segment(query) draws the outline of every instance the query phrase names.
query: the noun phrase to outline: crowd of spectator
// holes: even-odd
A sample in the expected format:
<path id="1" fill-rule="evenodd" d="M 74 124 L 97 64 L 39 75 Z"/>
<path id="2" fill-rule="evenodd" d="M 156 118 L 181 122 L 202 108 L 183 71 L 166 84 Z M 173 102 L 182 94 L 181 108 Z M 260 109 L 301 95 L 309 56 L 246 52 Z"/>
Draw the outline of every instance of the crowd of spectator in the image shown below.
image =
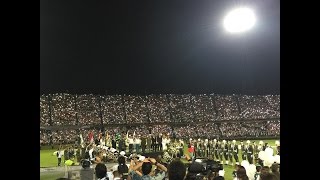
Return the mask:
<path id="1" fill-rule="evenodd" d="M 78 124 L 81 125 L 96 125 L 101 124 L 101 119 L 99 102 L 100 98 L 99 96 L 95 96 L 91 94 L 89 95 L 81 95 L 77 96 L 77 102 L 76 106 L 78 119 Z"/>
<path id="2" fill-rule="evenodd" d="M 160 134 L 180 139 L 199 138 L 206 138 L 210 139 L 219 138 L 251 138 L 271 136 L 275 137 L 280 136 L 280 121 L 265 121 L 263 122 L 250 122 L 228 123 L 224 123 L 218 124 L 214 123 L 196 124 L 190 124 L 179 127 L 174 127 L 167 125 L 143 125 L 127 127 L 105 127 L 105 131 L 108 135 L 113 136 L 117 134 L 122 134 L 124 137 L 127 133 L 131 135 L 135 133 L 136 137 L 141 136 L 148 136 L 149 134 L 156 135 Z M 93 132 L 95 138 L 97 138 L 101 131 L 99 127 L 95 128 L 83 129 L 82 128 L 75 130 L 60 130 L 54 131 L 40 130 L 40 144 L 44 145 L 48 145 L 50 142 L 50 137 L 52 134 L 52 144 L 60 144 L 73 143 L 77 140 L 79 132 L 83 135 L 84 140 L 88 140 L 88 136 L 89 132 Z"/>
<path id="3" fill-rule="evenodd" d="M 134 126 L 127 128 L 127 130 L 128 134 L 132 135 L 135 134 L 135 136 L 139 136 L 148 135 L 150 134 L 150 128 L 152 127 L 144 125 L 140 125 L 138 126 Z"/>
<path id="4" fill-rule="evenodd" d="M 122 99 L 122 96 L 118 95 L 108 95 L 104 97 L 106 98 L 102 98 L 101 104 L 101 108 L 103 115 L 103 123 L 106 124 L 124 124 L 126 123 L 124 107 Z"/>
<path id="5" fill-rule="evenodd" d="M 243 96 L 239 96 L 238 99 L 241 111 L 240 115 L 242 118 L 249 119 L 259 119 L 274 118 L 279 117 L 280 113 L 280 112 L 271 108 L 267 100 L 267 99 L 262 96 L 249 96 L 245 95 Z"/>
<path id="6" fill-rule="evenodd" d="M 52 143 L 55 144 L 74 144 L 77 139 L 78 135 L 77 130 L 71 129 L 65 129 L 63 130 L 59 130 L 51 131 L 52 139 Z"/>
<path id="7" fill-rule="evenodd" d="M 75 97 L 76 96 L 64 93 L 62 94 L 53 94 L 52 97 L 51 104 L 52 108 L 51 112 L 52 116 L 52 124 L 55 125 L 76 125 L 76 120 L 75 101 Z"/>
<path id="8" fill-rule="evenodd" d="M 189 124 L 185 126 L 179 127 L 175 127 L 173 131 L 173 133 L 175 137 L 180 139 L 199 138 L 217 138 L 221 136 L 221 134 L 219 130 L 218 125 L 214 123 L 208 123 L 204 124 Z"/>
<path id="9" fill-rule="evenodd" d="M 241 118 L 240 115 L 240 110 L 237 103 L 236 96 L 226 95 L 218 95 L 214 96 L 216 107 L 216 108 L 218 112 L 218 119 L 221 120 L 237 120 Z"/>
<path id="10" fill-rule="evenodd" d="M 164 135 L 172 135 L 172 127 L 168 125 L 141 125 L 137 126 L 131 126 L 127 128 L 125 129 L 127 130 L 122 129 L 121 132 L 127 132 L 132 135 L 133 134 L 137 135 L 138 136 L 146 136 L 150 134 L 155 135 L 161 134 Z M 112 130 L 111 132 L 113 132 Z"/>
<path id="11" fill-rule="evenodd" d="M 191 105 L 191 99 L 190 95 L 182 95 L 168 94 L 170 111 L 172 115 L 172 122 L 179 123 L 189 122 L 193 122 L 194 120 L 194 110 Z"/>
<path id="12" fill-rule="evenodd" d="M 101 119 L 106 131 L 112 134 L 134 132 L 138 135 L 157 134 L 164 134 L 181 138 L 191 138 L 240 137 L 279 136 L 280 132 L 280 121 L 276 120 L 280 118 L 280 95 L 255 96 L 239 95 L 227 95 L 205 94 L 193 95 L 189 94 L 181 95 L 170 94 L 164 95 L 151 95 L 143 96 L 121 95 L 109 95 L 103 96 L 88 94 L 90 95 L 73 95 L 65 93 L 60 94 L 44 95 L 40 95 L 40 126 L 44 127 L 73 125 L 88 126 L 95 126 L 100 127 L 94 130 L 95 134 L 100 131 Z M 51 132 L 42 130 L 40 132 L 40 139 L 42 143 L 49 143 L 51 134 L 53 143 L 64 143 L 74 141 L 76 130 L 60 130 Z M 87 128 L 79 129 L 84 137 L 88 135 Z M 246 121 L 248 120 L 263 120 L 260 122 Z M 122 125 L 117 127 L 111 126 L 117 124 Z M 219 120 L 226 120 L 229 122 L 223 121 Z"/>
<path id="13" fill-rule="evenodd" d="M 204 94 L 196 95 L 177 95 L 173 94 L 163 95 L 134 96 L 128 95 L 109 95 L 105 96 L 89 95 L 72 95 L 64 93 L 65 94 L 54 94 L 49 97 L 45 95 L 40 96 L 40 126 L 50 126 L 50 112 L 51 110 L 52 125 L 96 125 L 101 124 L 101 118 L 104 124 L 125 124 L 148 123 L 182 123 L 205 122 L 216 122 L 222 120 L 235 120 L 280 118 L 280 95 L 257 96 L 237 95 L 216 95 L 212 94 L 208 95 Z"/>
<path id="14" fill-rule="evenodd" d="M 146 97 L 142 96 L 137 96 L 125 95 L 124 97 L 123 95 L 125 109 L 126 117 L 126 123 L 130 124 L 137 123 L 147 123 L 149 122 L 148 117 L 148 110 L 147 106 Z"/>
<path id="15" fill-rule="evenodd" d="M 192 107 L 194 110 L 194 114 L 195 116 L 194 121 L 198 122 L 202 122 L 213 121 L 216 119 L 216 114 L 212 100 L 210 96 L 202 94 L 198 95 L 195 95 L 191 96 L 192 106 Z"/>
<path id="16" fill-rule="evenodd" d="M 168 135 L 172 135 L 172 127 L 167 125 L 155 125 L 151 126 L 151 134 L 159 134 Z"/>
<path id="17" fill-rule="evenodd" d="M 81 127 L 80 132 L 82 135 L 84 141 L 89 141 L 89 135 L 88 137 L 89 132 L 92 132 L 96 137 L 93 138 L 98 138 L 98 136 L 100 133 L 101 132 L 99 128 L 94 128 L 82 129 Z"/>
<path id="18" fill-rule="evenodd" d="M 118 127 L 120 126 L 116 127 L 113 127 L 107 126 L 104 128 L 106 132 L 108 132 L 109 135 L 113 135 L 119 133 L 127 132 L 127 128 L 124 126 Z"/>
<path id="19" fill-rule="evenodd" d="M 159 122 L 170 122 L 170 113 L 168 103 L 168 99 L 167 101 L 166 95 L 148 95 L 147 97 L 148 101 L 147 102 L 147 106 L 149 110 L 150 114 L 149 116 L 150 122 L 158 123 Z"/>
<path id="20" fill-rule="evenodd" d="M 278 95 L 268 95 L 264 96 L 271 108 L 272 109 L 276 111 L 280 112 L 280 96 Z M 279 115 L 280 117 L 280 114 Z"/>
<path id="21" fill-rule="evenodd" d="M 280 136 L 280 121 L 268 121 L 266 122 L 253 122 L 229 123 L 221 123 L 219 127 L 222 137 L 229 138 L 250 137 L 276 136 Z"/>
<path id="22" fill-rule="evenodd" d="M 48 98 L 49 97 L 45 95 L 41 95 L 43 96 L 40 96 L 40 126 L 50 126 L 50 113 L 49 115 L 50 110 Z"/>
<path id="23" fill-rule="evenodd" d="M 49 145 L 50 143 L 50 135 L 51 133 L 49 131 L 45 130 L 40 130 L 40 145 Z"/>

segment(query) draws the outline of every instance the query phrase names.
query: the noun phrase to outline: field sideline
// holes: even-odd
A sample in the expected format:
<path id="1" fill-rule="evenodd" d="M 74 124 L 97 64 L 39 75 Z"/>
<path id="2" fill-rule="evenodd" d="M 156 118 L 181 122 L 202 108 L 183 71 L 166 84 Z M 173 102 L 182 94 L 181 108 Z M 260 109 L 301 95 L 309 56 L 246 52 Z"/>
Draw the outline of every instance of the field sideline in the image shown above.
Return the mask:
<path id="1" fill-rule="evenodd" d="M 53 152 L 57 150 L 56 148 L 54 149 L 48 149 L 48 147 L 44 147 L 41 151 L 40 149 L 40 168 L 57 167 L 57 157 L 53 155 Z M 64 172 L 58 171 L 54 171 L 50 172 L 40 173 L 40 179 L 43 180 L 54 180 L 56 179 L 64 176 Z M 234 169 L 231 165 L 224 165 L 225 175 L 225 179 L 228 180 L 232 180 L 232 173 Z M 275 141 L 280 139 L 273 139 L 271 140 L 263 140 L 263 142 L 267 142 L 269 145 L 274 146 L 275 146 Z M 260 140 L 254 140 L 258 144 Z M 242 159 L 240 155 L 239 154 L 240 163 Z M 185 146 L 185 152 L 187 152 L 187 148 Z M 240 144 L 239 140 L 238 142 L 237 140 L 237 144 Z M 185 161 L 183 158 L 182 161 Z M 252 142 L 253 140 L 249 140 Z"/>

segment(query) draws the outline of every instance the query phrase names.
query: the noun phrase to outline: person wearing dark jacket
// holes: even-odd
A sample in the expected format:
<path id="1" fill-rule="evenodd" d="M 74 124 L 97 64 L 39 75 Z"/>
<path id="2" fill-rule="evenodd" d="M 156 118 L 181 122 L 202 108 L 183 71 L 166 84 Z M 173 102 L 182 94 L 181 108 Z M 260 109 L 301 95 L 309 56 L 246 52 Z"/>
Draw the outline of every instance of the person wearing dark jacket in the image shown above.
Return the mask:
<path id="1" fill-rule="evenodd" d="M 168 171 L 168 179 L 171 180 L 184 180 L 184 179 L 186 175 L 186 168 L 184 164 L 179 160 L 175 160 L 169 164 Z"/>
<path id="2" fill-rule="evenodd" d="M 146 146 L 146 150 L 147 148 L 148 152 L 151 152 L 151 145 L 152 143 L 151 138 L 152 140 L 151 134 L 149 134 L 146 140 L 147 145 Z"/>
<path id="3" fill-rule="evenodd" d="M 222 142 L 221 144 L 218 140 L 218 145 L 219 159 L 220 162 L 223 163 L 223 148 L 224 148 L 222 144 Z"/>
<path id="4" fill-rule="evenodd" d="M 156 137 L 157 139 L 156 138 L 157 144 L 157 151 L 162 151 L 163 147 L 162 146 L 162 134 L 160 134 Z"/>
<path id="5" fill-rule="evenodd" d="M 214 143 L 214 155 L 217 162 L 219 159 L 219 146 L 217 142 L 215 140 Z"/>
<path id="6" fill-rule="evenodd" d="M 280 180 L 280 178 L 279 165 L 277 163 L 273 163 L 271 167 L 271 172 Z"/>
<path id="7" fill-rule="evenodd" d="M 98 180 L 107 180 L 108 178 L 107 173 L 107 169 L 106 165 L 102 163 L 98 163 L 95 168 L 95 172 L 97 179 Z"/>
<path id="8" fill-rule="evenodd" d="M 114 134 L 112 137 L 112 148 L 116 149 L 116 139 Z"/>
<path id="9" fill-rule="evenodd" d="M 236 140 L 233 140 L 231 147 L 232 148 L 233 156 L 234 158 L 236 163 L 239 162 L 238 153 L 239 152 L 238 149 L 238 145 L 236 144 Z"/>
<path id="10" fill-rule="evenodd" d="M 242 156 L 242 160 L 247 160 L 247 149 L 245 145 L 244 145 L 242 141 L 241 142 L 241 150 Z"/>
<path id="11" fill-rule="evenodd" d="M 151 139 L 152 143 L 151 142 L 151 147 L 154 153 L 155 151 L 156 153 L 156 137 L 153 135 Z"/>
<path id="12" fill-rule="evenodd" d="M 141 143 L 142 153 L 145 153 L 146 147 L 146 142 L 147 144 L 146 140 L 146 136 L 144 134 L 141 138 Z"/>
<path id="13" fill-rule="evenodd" d="M 94 178 L 94 169 L 92 168 L 90 168 L 90 164 L 91 164 L 89 160 L 85 160 L 85 159 L 80 162 L 81 163 L 82 169 L 80 169 L 80 179 L 83 180 L 93 180 Z"/>
<path id="14" fill-rule="evenodd" d="M 125 140 L 122 136 L 119 141 L 119 151 L 125 151 Z"/>
<path id="15" fill-rule="evenodd" d="M 229 140 L 228 145 L 228 152 L 229 160 L 232 166 L 233 166 L 233 150 L 231 146 L 232 146 L 231 142 Z"/>
<path id="16" fill-rule="evenodd" d="M 223 152 L 225 160 L 225 164 L 228 165 L 229 161 L 228 160 L 228 145 L 224 139 L 223 142 Z"/>
<path id="17" fill-rule="evenodd" d="M 249 164 L 253 164 L 253 148 L 252 144 L 249 143 L 247 147 L 247 156 Z"/>

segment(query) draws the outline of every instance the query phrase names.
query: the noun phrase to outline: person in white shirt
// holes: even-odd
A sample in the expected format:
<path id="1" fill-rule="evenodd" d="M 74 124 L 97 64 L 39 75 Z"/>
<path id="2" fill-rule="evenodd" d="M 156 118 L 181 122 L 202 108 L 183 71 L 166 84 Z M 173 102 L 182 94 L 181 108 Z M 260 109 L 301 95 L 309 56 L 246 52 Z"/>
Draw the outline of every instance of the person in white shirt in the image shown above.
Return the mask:
<path id="1" fill-rule="evenodd" d="M 105 140 L 102 138 L 100 138 L 100 144 L 101 146 L 105 146 Z"/>
<path id="2" fill-rule="evenodd" d="M 166 151 L 167 149 L 167 138 L 165 135 L 162 140 L 162 143 L 163 151 Z"/>
<path id="3" fill-rule="evenodd" d="M 94 148 L 95 147 L 91 146 L 89 152 L 90 160 L 94 159 L 93 154 L 92 155 Z"/>
<path id="4" fill-rule="evenodd" d="M 61 159 L 63 155 L 64 151 L 63 150 L 59 148 L 57 152 L 58 164 L 58 166 L 61 166 Z"/>

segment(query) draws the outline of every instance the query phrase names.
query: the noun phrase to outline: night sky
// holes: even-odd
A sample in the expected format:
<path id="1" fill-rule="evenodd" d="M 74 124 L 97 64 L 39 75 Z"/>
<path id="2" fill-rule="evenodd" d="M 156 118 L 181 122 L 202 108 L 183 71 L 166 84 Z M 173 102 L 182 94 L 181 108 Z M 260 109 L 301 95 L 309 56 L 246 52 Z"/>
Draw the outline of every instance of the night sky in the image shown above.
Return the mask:
<path id="1" fill-rule="evenodd" d="M 249 1 L 233 0 L 170 0 L 166 1 L 162 0 L 90 1 L 86 2 L 74 1 L 56 1 L 40 0 L 40 94 L 57 93 L 55 92 L 112 94 L 187 93 L 248 94 L 280 94 L 280 0 L 253 0 Z M 223 27 L 223 19 L 229 10 L 240 5 L 250 6 L 256 14 L 257 22 L 253 29 L 243 34 L 231 34 L 226 32 Z"/>

